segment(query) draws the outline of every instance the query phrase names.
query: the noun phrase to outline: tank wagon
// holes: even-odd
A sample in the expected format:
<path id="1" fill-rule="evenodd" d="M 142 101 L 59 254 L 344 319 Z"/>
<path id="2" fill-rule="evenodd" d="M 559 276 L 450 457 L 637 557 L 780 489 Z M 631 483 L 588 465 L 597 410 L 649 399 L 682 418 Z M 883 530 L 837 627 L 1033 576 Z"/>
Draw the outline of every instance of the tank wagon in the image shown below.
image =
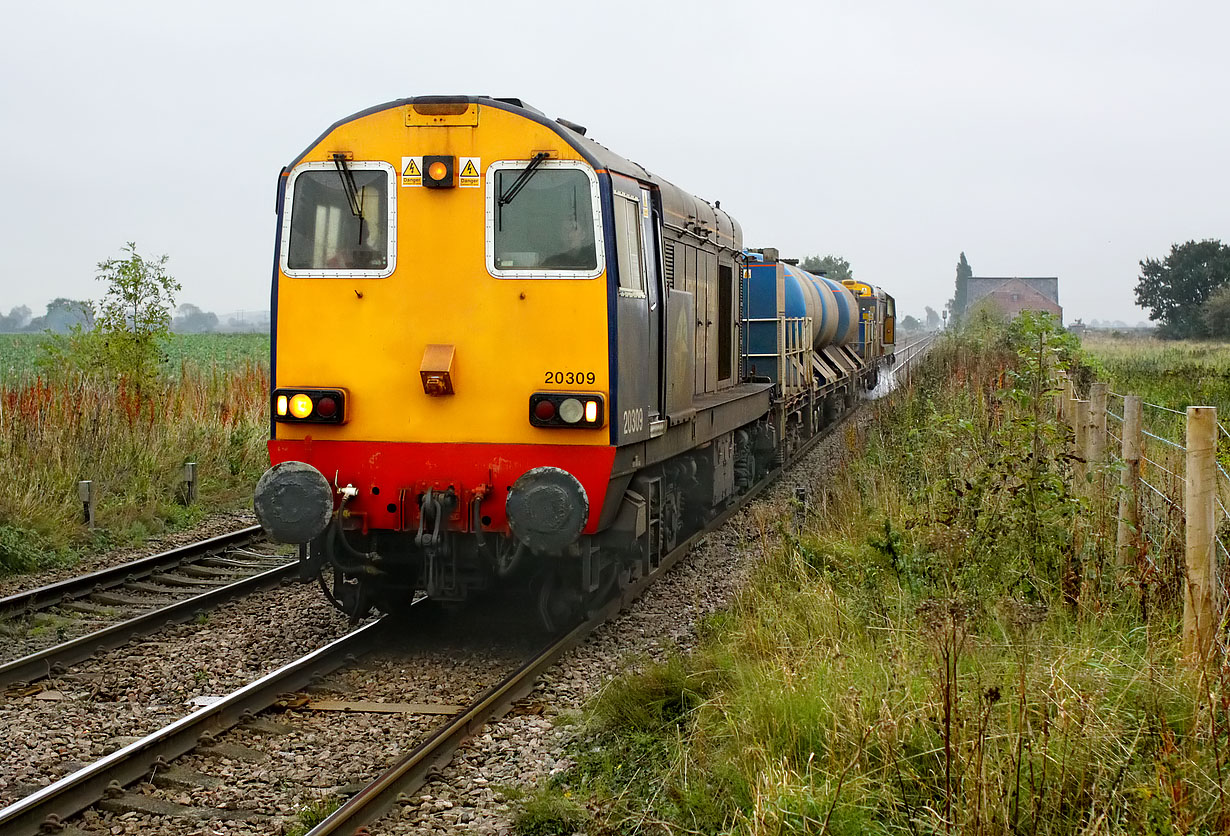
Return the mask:
<path id="1" fill-rule="evenodd" d="M 547 626 L 561 624 L 629 579 L 651 571 L 676 544 L 737 498 L 853 401 L 885 355 L 860 353 L 859 297 L 840 284 L 803 272 L 768 250 L 745 253 L 740 226 L 729 214 L 587 138 L 585 128 L 511 99 L 447 95 L 397 100 L 351 115 L 332 126 L 280 173 L 273 277 L 271 466 L 255 488 L 256 515 L 273 538 L 299 545 L 303 580 L 318 580 L 336 605 L 356 618 L 374 608 L 396 611 L 418 594 L 456 603 L 488 590 L 527 585 Z"/>

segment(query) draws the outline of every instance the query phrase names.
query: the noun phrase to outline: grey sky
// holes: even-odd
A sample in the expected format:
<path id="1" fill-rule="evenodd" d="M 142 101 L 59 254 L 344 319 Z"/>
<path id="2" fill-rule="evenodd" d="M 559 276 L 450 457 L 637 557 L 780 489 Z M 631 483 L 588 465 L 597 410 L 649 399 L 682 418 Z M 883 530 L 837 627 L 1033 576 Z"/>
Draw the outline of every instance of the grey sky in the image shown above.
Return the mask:
<path id="1" fill-rule="evenodd" d="M 0 313 L 24 303 L 40 314 L 52 297 L 99 298 L 94 266 L 133 239 L 145 255 L 169 254 L 171 272 L 184 284 L 180 299 L 214 311 L 267 308 L 273 246 L 277 172 L 337 118 L 390 99 L 438 92 L 513 96 L 589 127 L 591 137 L 699 196 L 717 200 L 741 222 L 748 246 L 777 246 L 787 257 L 836 252 L 851 261 L 856 277 L 885 286 L 915 316 L 951 297 L 957 256 L 963 249 L 977 275 L 1058 275 L 1067 318 L 1143 320 L 1132 296 L 1140 258 L 1164 256 L 1171 243 L 1211 237 L 1230 241 L 1230 57 L 1225 45 L 1230 6 L 1213 2 L 778 2 L 774 0 L 578 4 L 361 2 L 9 3 L 0 62 L 0 154 L 6 170 L 0 212 Z"/>

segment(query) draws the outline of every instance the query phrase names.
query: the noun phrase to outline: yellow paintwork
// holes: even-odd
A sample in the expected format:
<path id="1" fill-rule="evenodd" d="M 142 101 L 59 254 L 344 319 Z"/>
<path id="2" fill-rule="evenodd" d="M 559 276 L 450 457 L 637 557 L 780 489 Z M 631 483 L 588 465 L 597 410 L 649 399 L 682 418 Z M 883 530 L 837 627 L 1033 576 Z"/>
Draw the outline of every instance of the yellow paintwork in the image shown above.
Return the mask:
<path id="1" fill-rule="evenodd" d="M 277 424 L 276 438 L 441 442 L 476 442 L 608 445 L 609 430 L 539 429 L 528 424 L 528 396 L 537 390 L 601 393 L 609 405 L 609 376 L 606 278 L 545 280 L 497 279 L 487 272 L 485 257 L 486 168 L 497 159 L 527 160 L 534 150 L 556 149 L 561 160 L 581 157 L 554 131 L 520 116 L 483 106 L 476 127 L 407 126 L 407 105 L 382 111 L 339 126 L 306 154 L 302 162 L 330 161 L 335 152 L 352 154 L 354 161 L 386 161 L 399 171 L 402 157 L 438 154 L 481 157 L 483 187 L 440 190 L 397 186 L 396 272 L 386 278 L 295 278 L 279 275 L 276 332 L 276 386 L 346 387 L 348 422 L 342 426 Z M 429 344 L 455 346 L 451 375 L 456 394 L 435 397 L 425 394 L 419 368 Z M 593 386 L 546 385 L 546 372 L 594 372 Z"/>
<path id="2" fill-rule="evenodd" d="M 849 289 L 856 295 L 862 297 L 869 297 L 874 295 L 874 290 L 870 285 L 854 280 L 847 279 L 842 281 L 842 284 Z"/>

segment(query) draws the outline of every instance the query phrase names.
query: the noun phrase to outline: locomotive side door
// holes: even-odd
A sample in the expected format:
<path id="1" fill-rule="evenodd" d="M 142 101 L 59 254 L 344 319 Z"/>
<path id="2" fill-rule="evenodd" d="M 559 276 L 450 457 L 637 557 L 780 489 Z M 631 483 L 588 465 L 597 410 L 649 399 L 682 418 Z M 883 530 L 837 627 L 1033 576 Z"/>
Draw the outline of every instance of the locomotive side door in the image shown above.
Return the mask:
<path id="1" fill-rule="evenodd" d="M 648 366 L 651 422 L 658 420 L 663 413 L 662 362 L 662 343 L 664 308 L 662 286 L 660 244 L 659 238 L 661 226 L 658 211 L 654 208 L 649 189 L 641 188 L 642 239 L 642 261 L 646 275 L 649 335 L 648 342 Z"/>
<path id="2" fill-rule="evenodd" d="M 643 241 L 648 204 L 642 203 L 642 190 L 636 181 L 612 173 L 612 200 L 615 240 L 617 281 L 609 292 L 615 293 L 617 372 L 615 405 L 611 417 L 613 442 L 618 445 L 649 439 L 652 414 L 657 408 L 657 352 L 651 348 L 650 313 L 650 298 L 646 276 L 646 248 Z"/>

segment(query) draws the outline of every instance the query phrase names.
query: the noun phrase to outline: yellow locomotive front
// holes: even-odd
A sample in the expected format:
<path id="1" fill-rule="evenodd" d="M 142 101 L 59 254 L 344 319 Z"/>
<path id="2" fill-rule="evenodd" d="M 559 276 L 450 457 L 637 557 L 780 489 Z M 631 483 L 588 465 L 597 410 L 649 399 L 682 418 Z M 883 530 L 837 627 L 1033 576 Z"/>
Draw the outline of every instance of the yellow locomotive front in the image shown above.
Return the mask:
<path id="1" fill-rule="evenodd" d="M 518 556 L 518 541 L 542 553 L 559 552 L 598 525 L 614 457 L 609 425 L 611 346 L 600 174 L 562 126 L 515 102 L 426 97 L 383 105 L 336 123 L 282 173 L 274 302 L 272 467 L 257 487 L 256 508 L 262 523 L 278 540 L 311 544 L 307 560 L 314 572 L 327 560 L 337 568 L 335 596 L 352 613 L 425 585 L 435 597 L 460 599 Z M 341 580 L 374 576 L 380 582 L 344 591 Z"/>

